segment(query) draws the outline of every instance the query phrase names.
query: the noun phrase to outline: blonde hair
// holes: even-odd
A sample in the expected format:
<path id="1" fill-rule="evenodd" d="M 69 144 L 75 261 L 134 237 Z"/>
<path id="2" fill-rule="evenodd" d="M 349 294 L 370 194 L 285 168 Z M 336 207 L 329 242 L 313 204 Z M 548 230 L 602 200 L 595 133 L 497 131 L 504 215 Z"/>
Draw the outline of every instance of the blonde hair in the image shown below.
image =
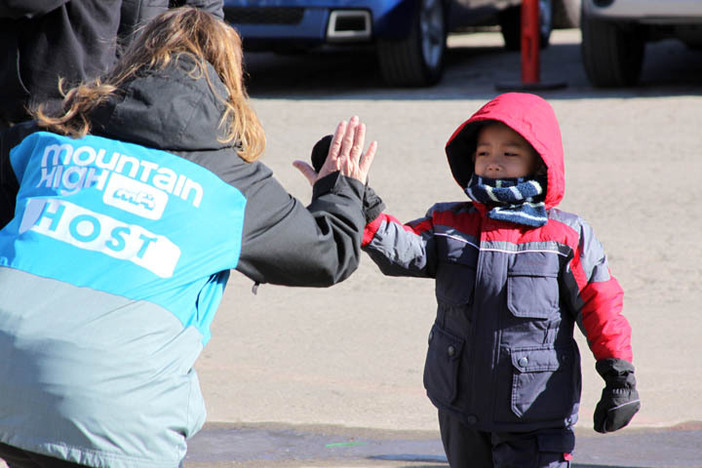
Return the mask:
<path id="1" fill-rule="evenodd" d="M 249 162 L 256 160 L 265 149 L 265 135 L 259 120 L 248 102 L 248 96 L 244 83 L 242 39 L 232 27 L 208 13 L 192 7 L 183 7 L 164 12 L 148 23 L 115 65 L 104 77 L 82 84 L 66 92 L 63 103 L 63 110 L 56 115 L 48 115 L 41 105 L 34 114 L 40 126 L 45 127 L 54 132 L 80 139 L 91 131 L 90 112 L 119 92 L 120 85 L 132 79 L 144 70 L 165 68 L 177 55 L 186 54 L 194 58 L 195 66 L 191 73 L 194 79 L 204 76 L 216 97 L 226 107 L 218 126 L 224 131 L 220 142 L 235 146 L 240 157 Z M 228 96 L 217 95 L 205 64 L 210 63 L 228 91 Z"/>

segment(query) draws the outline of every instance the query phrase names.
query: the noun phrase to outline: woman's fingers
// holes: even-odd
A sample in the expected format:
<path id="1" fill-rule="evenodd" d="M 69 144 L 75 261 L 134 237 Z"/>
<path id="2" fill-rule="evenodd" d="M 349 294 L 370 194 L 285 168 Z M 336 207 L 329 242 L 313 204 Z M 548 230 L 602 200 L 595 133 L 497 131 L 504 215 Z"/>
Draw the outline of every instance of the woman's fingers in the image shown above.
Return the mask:
<path id="1" fill-rule="evenodd" d="M 344 136 L 342 148 L 342 155 L 348 156 L 353 148 L 357 133 L 359 124 L 359 118 L 356 116 L 352 116 L 350 119 Z"/>
<path id="2" fill-rule="evenodd" d="M 358 123 L 360 124 L 356 127 L 356 131 L 354 136 L 353 147 L 352 145 L 350 156 L 355 159 L 360 159 L 361 155 L 362 155 L 365 142 L 366 126 L 362 123 Z"/>
<path id="3" fill-rule="evenodd" d="M 349 175 L 350 164 L 354 164 L 350 158 L 355 142 L 359 124 L 359 120 L 357 116 L 352 116 L 349 121 L 342 139 L 339 155 L 339 165 L 338 167 L 344 175 Z"/>
<path id="4" fill-rule="evenodd" d="M 337 126 L 336 130 L 333 137 L 326 160 L 320 171 L 321 176 L 327 175 L 339 169 L 338 161 L 342 148 L 342 144 L 346 134 L 348 125 L 347 121 L 341 121 Z"/>
<path id="5" fill-rule="evenodd" d="M 377 143 L 373 142 L 369 148 L 368 152 L 364 155 L 363 151 L 365 143 L 366 131 L 366 125 L 360 122 L 359 117 L 354 115 L 347 122 L 343 121 L 338 124 L 331 143 L 327 157 L 318 174 L 309 165 L 301 161 L 297 161 L 292 164 L 312 183 L 335 171 L 340 171 L 343 175 L 357 179 L 364 183 L 376 152 Z"/>
<path id="6" fill-rule="evenodd" d="M 370 144 L 368 149 L 365 154 L 361 159 L 359 163 L 359 170 L 361 178 L 360 180 L 365 183 L 371 166 L 374 160 L 377 150 L 377 141 L 372 141 Z"/>
<path id="7" fill-rule="evenodd" d="M 300 160 L 296 160 L 291 164 L 298 169 L 312 186 L 318 180 L 336 171 L 340 171 L 345 176 L 354 178 L 364 183 L 377 150 L 377 142 L 373 141 L 364 155 L 363 149 L 365 145 L 366 129 L 365 124 L 361 123 L 358 116 L 352 116 L 348 122 L 342 121 L 338 124 L 330 145 L 326 159 L 318 172 L 307 162 Z"/>

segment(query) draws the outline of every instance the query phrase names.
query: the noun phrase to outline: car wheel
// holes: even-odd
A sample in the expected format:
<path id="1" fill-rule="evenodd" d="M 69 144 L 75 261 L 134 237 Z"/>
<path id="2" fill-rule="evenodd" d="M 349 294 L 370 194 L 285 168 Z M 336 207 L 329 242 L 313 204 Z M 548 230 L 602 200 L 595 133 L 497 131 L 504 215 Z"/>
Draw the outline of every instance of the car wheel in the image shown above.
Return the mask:
<path id="1" fill-rule="evenodd" d="M 581 54 L 584 67 L 589 81 L 594 87 L 620 87 L 634 85 L 638 81 L 642 67 L 645 45 L 645 37 L 640 27 L 632 24 L 622 24 L 599 20 L 583 15 L 581 27 L 582 31 Z"/>
<path id="2" fill-rule="evenodd" d="M 554 0 L 553 7 L 553 27 L 556 29 L 563 29 L 578 28 L 580 25 L 581 0 Z"/>
<path id="3" fill-rule="evenodd" d="M 550 37 L 553 27 L 553 0 L 539 0 L 540 34 L 540 46 L 542 49 L 548 47 L 550 43 Z"/>
<path id="4" fill-rule="evenodd" d="M 521 6 L 506 8 L 500 13 L 498 18 L 506 49 L 512 51 L 519 51 L 521 48 Z M 548 48 L 553 25 L 553 0 L 539 0 L 539 29 L 540 49 Z"/>
<path id="5" fill-rule="evenodd" d="M 379 40 L 377 44 L 377 51 L 379 64 L 382 76 L 386 83 L 392 86 L 428 86 L 436 84 L 442 77 L 446 45 L 447 27 L 444 0 L 419 0 L 419 7 L 412 24 L 409 36 L 401 40 Z"/>

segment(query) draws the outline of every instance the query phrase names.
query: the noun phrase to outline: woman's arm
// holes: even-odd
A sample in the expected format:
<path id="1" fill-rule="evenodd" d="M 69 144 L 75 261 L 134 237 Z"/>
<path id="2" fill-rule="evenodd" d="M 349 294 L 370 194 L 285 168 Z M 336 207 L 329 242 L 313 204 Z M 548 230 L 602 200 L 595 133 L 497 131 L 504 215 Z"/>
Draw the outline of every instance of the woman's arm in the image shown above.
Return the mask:
<path id="1" fill-rule="evenodd" d="M 341 122 L 338 126 L 326 161 L 318 173 L 310 167 L 300 168 L 314 185 L 313 202 L 307 208 L 288 194 L 272 176 L 271 171 L 258 162 L 247 166 L 250 173 L 241 181 L 247 186 L 242 191 L 247 199 L 241 255 L 237 269 L 256 281 L 299 286 L 329 286 L 346 278 L 356 269 L 359 261 L 361 238 L 366 223 L 362 207 L 364 185 L 368 171 L 375 155 L 376 143 L 372 142 L 364 155 L 365 127 L 354 115 L 349 122 Z"/>

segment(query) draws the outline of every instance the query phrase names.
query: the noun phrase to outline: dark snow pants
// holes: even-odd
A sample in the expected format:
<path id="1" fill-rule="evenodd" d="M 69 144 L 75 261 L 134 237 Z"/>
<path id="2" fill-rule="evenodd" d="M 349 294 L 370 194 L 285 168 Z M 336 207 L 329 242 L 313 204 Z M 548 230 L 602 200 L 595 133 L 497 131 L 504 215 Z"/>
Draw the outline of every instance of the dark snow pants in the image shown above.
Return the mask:
<path id="1" fill-rule="evenodd" d="M 575 436 L 571 428 L 551 429 L 529 432 L 486 432 L 470 429 L 459 419 L 444 411 L 439 410 L 439 421 L 442 440 L 445 452 L 451 468 L 570 468 L 570 461 L 575 442 Z"/>
<path id="2" fill-rule="evenodd" d="M 10 468 L 87 468 L 85 466 L 63 460 L 32 452 L 8 445 L 0 443 L 0 460 L 4 460 Z"/>

